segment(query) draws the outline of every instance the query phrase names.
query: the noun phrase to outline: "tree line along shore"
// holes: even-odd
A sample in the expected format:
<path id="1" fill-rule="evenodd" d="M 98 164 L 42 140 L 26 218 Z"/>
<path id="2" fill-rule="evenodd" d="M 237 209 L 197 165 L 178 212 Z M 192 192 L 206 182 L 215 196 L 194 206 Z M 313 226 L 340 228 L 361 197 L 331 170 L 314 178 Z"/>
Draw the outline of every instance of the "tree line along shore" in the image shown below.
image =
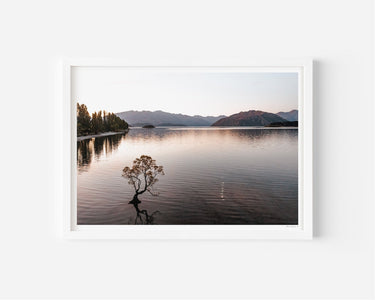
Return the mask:
<path id="1" fill-rule="evenodd" d="M 87 136 L 92 135 L 98 135 L 109 132 L 126 132 L 129 127 L 128 123 L 117 116 L 113 113 L 109 113 L 105 111 L 101 111 L 95 112 L 90 115 L 85 104 L 81 104 L 77 103 L 77 137 Z"/>

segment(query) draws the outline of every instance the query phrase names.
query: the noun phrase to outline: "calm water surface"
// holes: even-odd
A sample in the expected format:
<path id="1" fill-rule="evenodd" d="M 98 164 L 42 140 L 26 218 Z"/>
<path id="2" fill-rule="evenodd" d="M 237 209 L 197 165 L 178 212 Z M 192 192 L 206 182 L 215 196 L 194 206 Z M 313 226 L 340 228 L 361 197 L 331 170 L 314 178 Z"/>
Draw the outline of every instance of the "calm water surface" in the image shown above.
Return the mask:
<path id="1" fill-rule="evenodd" d="M 138 208 L 147 210 L 150 216 L 154 211 L 153 224 L 298 224 L 298 129 L 272 129 L 248 127 L 244 128 L 177 127 L 151 129 L 133 128 L 128 134 L 103 137 L 77 142 L 78 194 L 78 224 L 135 224 L 137 215 L 134 207 L 128 203 L 134 195 L 134 190 L 122 176 L 122 169 L 126 166 L 131 166 L 134 159 L 144 154 L 152 156 L 156 163 L 164 167 L 165 175 L 160 177 L 154 188 L 160 194 L 156 197 L 146 193 L 139 196 L 141 203 Z"/>

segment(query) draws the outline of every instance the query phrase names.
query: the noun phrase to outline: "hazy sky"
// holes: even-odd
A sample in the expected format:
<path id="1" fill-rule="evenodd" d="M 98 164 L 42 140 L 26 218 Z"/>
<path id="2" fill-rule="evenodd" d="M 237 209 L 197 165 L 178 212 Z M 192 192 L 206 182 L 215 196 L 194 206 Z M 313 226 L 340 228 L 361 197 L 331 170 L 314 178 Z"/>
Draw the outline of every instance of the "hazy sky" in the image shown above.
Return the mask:
<path id="1" fill-rule="evenodd" d="M 230 115 L 241 111 L 260 110 L 276 113 L 280 111 L 288 111 L 298 108 L 298 73 L 242 72 L 237 71 L 227 72 L 200 70 L 153 69 L 110 67 L 103 68 L 97 67 L 74 67 L 72 73 L 72 95 L 74 100 L 86 104 L 90 113 L 99 110 L 105 110 L 111 112 L 120 112 L 130 110 L 162 110 L 167 112 L 194 115 Z"/>

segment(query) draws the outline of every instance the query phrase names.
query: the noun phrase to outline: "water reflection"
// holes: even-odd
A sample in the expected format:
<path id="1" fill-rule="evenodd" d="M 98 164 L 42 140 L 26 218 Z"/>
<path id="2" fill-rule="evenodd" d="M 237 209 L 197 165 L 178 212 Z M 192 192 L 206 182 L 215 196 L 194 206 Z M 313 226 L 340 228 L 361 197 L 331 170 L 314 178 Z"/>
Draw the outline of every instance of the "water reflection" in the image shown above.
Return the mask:
<path id="1" fill-rule="evenodd" d="M 93 138 L 80 141 L 77 142 L 77 164 L 80 170 L 82 170 L 82 167 L 86 167 L 90 165 L 94 156 L 98 161 L 103 154 L 106 156 L 109 155 L 118 148 L 121 140 L 126 134 L 119 134 L 110 136 Z"/>
<path id="2" fill-rule="evenodd" d="M 298 129 L 233 128 L 229 129 L 195 128 L 170 128 L 138 129 L 132 128 L 128 134 L 104 137 L 83 141 L 77 143 L 77 161 L 78 175 L 77 180 L 78 224 L 298 224 Z M 125 183 L 121 175 L 124 166 L 132 165 L 134 158 L 144 154 L 151 155 L 168 171 L 156 187 L 160 194 L 157 198 L 147 194 L 142 195 L 142 203 L 128 203 L 134 197 L 134 188 Z"/>
<path id="3" fill-rule="evenodd" d="M 135 225 L 140 224 L 155 224 L 155 216 L 159 213 L 161 213 L 158 210 L 153 212 L 150 215 L 147 210 L 139 208 L 139 204 L 142 202 L 137 199 L 137 201 L 134 200 L 134 197 L 133 200 L 129 202 L 135 209 L 136 213 L 135 221 L 134 222 Z M 131 220 L 133 219 L 130 219 L 129 223 L 131 223 Z"/>
<path id="4" fill-rule="evenodd" d="M 298 130 L 292 129 L 273 129 L 255 128 L 250 130 L 238 129 L 213 129 L 209 128 L 204 132 L 205 127 L 201 128 L 190 127 L 184 128 L 160 128 L 150 129 L 139 128 L 132 129 L 129 134 L 121 134 L 104 137 L 98 137 L 77 142 L 77 163 L 78 167 L 88 167 L 92 162 L 94 157 L 98 161 L 103 154 L 107 156 L 117 149 L 123 139 L 130 138 L 133 143 L 141 144 L 144 143 L 162 143 L 167 144 L 172 141 L 190 139 L 193 143 L 195 138 L 207 137 L 209 141 L 213 136 L 217 136 L 221 139 L 234 139 L 241 140 L 245 139 L 256 144 L 258 141 L 277 136 L 289 137 L 294 138 L 298 135 Z"/>
<path id="5" fill-rule="evenodd" d="M 79 167 L 86 166 L 84 165 L 88 165 L 91 163 L 91 159 L 93 151 L 92 139 L 88 140 L 78 141 L 77 144 L 77 163 Z"/>

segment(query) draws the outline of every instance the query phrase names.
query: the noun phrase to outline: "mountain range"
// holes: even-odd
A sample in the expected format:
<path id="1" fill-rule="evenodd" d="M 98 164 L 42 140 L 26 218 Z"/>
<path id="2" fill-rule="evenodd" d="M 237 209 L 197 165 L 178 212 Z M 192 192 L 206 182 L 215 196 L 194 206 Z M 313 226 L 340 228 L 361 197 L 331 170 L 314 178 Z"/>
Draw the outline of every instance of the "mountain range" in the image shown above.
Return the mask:
<path id="1" fill-rule="evenodd" d="M 163 126 L 263 126 L 271 124 L 269 123 L 292 121 L 298 120 L 298 110 L 293 110 L 289 112 L 280 112 L 275 114 L 262 111 L 250 110 L 246 112 L 242 112 L 228 116 L 223 115 L 217 116 L 202 116 L 198 115 L 192 116 L 181 114 L 168 113 L 160 110 L 156 111 L 136 111 L 132 110 L 118 113 L 115 114 L 132 126 L 142 126 L 146 125 Z"/>
<path id="2" fill-rule="evenodd" d="M 287 120 L 288 121 L 298 121 L 298 110 L 292 110 L 288 112 L 278 112 L 277 115 Z"/>
<path id="3" fill-rule="evenodd" d="M 181 114 L 168 113 L 160 110 L 151 112 L 152 111 L 138 111 L 130 110 L 132 111 L 127 111 L 116 113 L 117 116 L 124 120 L 132 126 L 142 126 L 147 124 L 151 124 L 155 126 L 209 126 L 218 120 L 224 117 L 224 115 L 213 117 L 215 116 L 206 116 L 206 117 L 198 115 L 192 116 Z"/>

